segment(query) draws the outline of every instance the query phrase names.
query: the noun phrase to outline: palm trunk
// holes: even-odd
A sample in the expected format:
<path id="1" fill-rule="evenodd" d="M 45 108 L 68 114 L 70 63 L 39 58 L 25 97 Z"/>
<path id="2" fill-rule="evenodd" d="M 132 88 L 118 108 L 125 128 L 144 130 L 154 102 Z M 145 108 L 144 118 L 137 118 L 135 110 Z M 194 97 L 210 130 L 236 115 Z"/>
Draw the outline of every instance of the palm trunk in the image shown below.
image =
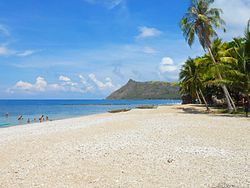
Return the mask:
<path id="1" fill-rule="evenodd" d="M 207 109 L 207 111 L 211 111 L 210 110 L 208 106 L 208 104 L 200 88 L 199 91 L 201 95 Z"/>
<path id="2" fill-rule="evenodd" d="M 230 98 L 232 99 L 228 91 L 227 87 L 223 84 L 222 87 L 222 89 L 226 98 L 228 112 L 231 113 L 234 111 L 236 111 L 235 105 L 234 104 L 232 100 L 230 100 Z M 209 46 L 208 48 L 207 48 L 212 59 L 214 63 L 215 64 L 217 65 L 218 64 L 215 59 Z M 222 80 L 222 77 L 219 70 L 217 70 L 217 76 L 219 80 Z"/>
<path id="3" fill-rule="evenodd" d="M 247 81 L 246 86 L 245 94 L 248 99 L 249 97 L 249 92 L 250 84 L 249 75 L 246 71 L 245 75 L 246 73 L 246 79 L 247 80 L 246 83 Z M 249 21 L 249 23 L 250 23 L 250 22 Z"/>
<path id="4" fill-rule="evenodd" d="M 202 102 L 198 92 L 196 88 L 195 90 L 196 94 L 200 105 L 201 103 L 202 105 Z"/>
<path id="5" fill-rule="evenodd" d="M 222 85 L 222 87 L 224 94 L 226 98 L 228 112 L 231 113 L 235 110 L 233 108 L 231 102 L 228 95 L 228 91 L 225 85 Z"/>
<path id="6" fill-rule="evenodd" d="M 227 91 L 228 92 L 228 96 L 230 100 L 232 105 L 235 112 L 237 111 L 237 109 L 233 100 L 232 97 L 231 97 L 229 92 Z"/>

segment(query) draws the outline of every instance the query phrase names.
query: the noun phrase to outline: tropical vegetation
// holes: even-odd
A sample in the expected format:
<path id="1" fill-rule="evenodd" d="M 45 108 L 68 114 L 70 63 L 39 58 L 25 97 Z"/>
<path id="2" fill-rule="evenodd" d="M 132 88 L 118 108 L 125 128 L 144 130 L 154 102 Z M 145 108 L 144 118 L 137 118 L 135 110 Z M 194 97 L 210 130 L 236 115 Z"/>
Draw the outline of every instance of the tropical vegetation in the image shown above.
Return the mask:
<path id="1" fill-rule="evenodd" d="M 210 110 L 208 106 L 213 104 L 217 101 L 223 101 L 220 103 L 226 105 L 229 112 L 235 111 L 239 100 L 243 97 L 248 97 L 250 89 L 250 19 L 245 31 L 244 37 L 235 38 L 227 42 L 223 42 L 218 36 L 215 29 L 223 29 L 225 32 L 225 23 L 221 18 L 222 9 L 210 8 L 214 0 L 193 0 L 187 12 L 181 20 L 180 25 L 184 36 L 190 47 L 194 42 L 195 37 L 197 37 L 205 52 L 205 53 L 202 57 L 190 58 L 185 62 L 181 69 L 180 76 L 181 93 L 184 95 L 189 95 L 194 103 L 195 101 L 206 104 L 208 110 Z"/>

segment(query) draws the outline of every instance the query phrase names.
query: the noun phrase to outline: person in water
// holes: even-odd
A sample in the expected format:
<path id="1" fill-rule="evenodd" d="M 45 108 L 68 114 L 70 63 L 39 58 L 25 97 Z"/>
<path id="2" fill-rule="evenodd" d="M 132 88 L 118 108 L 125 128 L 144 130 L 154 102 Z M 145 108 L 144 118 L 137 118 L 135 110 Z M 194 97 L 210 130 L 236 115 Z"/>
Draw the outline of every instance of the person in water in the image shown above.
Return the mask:
<path id="1" fill-rule="evenodd" d="M 43 122 L 44 120 L 44 115 L 42 115 L 39 119 L 40 122 Z"/>
<path id="2" fill-rule="evenodd" d="M 46 121 L 49 121 L 49 119 L 47 115 L 46 117 Z"/>
<path id="3" fill-rule="evenodd" d="M 23 120 L 23 116 L 21 114 L 18 118 L 19 122 L 21 120 Z"/>
<path id="4" fill-rule="evenodd" d="M 248 98 L 243 98 L 243 103 L 244 111 L 246 115 L 246 117 L 248 117 L 249 109 L 249 102 Z"/>
<path id="5" fill-rule="evenodd" d="M 30 123 L 30 119 L 28 117 L 27 123 L 29 124 Z"/>

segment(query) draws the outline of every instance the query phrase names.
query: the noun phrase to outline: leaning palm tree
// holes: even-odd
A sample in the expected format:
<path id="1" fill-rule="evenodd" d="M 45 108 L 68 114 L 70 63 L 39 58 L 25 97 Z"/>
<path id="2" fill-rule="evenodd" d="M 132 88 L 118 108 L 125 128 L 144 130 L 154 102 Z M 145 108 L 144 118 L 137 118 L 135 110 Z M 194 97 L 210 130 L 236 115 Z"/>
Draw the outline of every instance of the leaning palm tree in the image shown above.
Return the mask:
<path id="1" fill-rule="evenodd" d="M 205 64 L 209 63 L 209 68 L 203 73 L 205 76 L 208 71 L 211 78 L 203 83 L 207 86 L 211 86 L 220 87 L 224 85 L 231 88 L 232 91 L 239 91 L 239 86 L 243 84 L 242 83 L 241 79 L 243 74 L 238 71 L 237 72 L 238 66 L 238 62 L 237 58 L 234 57 L 234 46 L 231 41 L 230 43 L 226 42 L 223 43 L 222 40 L 217 38 L 212 43 L 211 51 L 213 55 L 214 58 L 218 64 L 213 64 L 213 60 L 209 54 L 205 54 L 205 56 L 201 59 L 199 61 L 200 64 Z M 234 102 L 230 95 L 229 96 L 230 101 L 232 104 L 234 109 L 236 109 Z M 222 75 L 223 73 L 223 79 L 218 79 L 218 70 Z"/>
<path id="2" fill-rule="evenodd" d="M 206 100 L 203 94 L 202 89 L 202 81 L 201 68 L 196 62 L 197 59 L 200 59 L 198 58 L 194 59 L 189 58 L 182 67 L 180 73 L 180 77 L 181 93 L 184 94 L 189 94 L 193 97 L 191 98 L 195 98 L 197 97 L 200 104 L 202 104 L 202 99 L 204 102 L 208 112 L 209 111 L 210 111 Z"/>
<path id="3" fill-rule="evenodd" d="M 213 55 L 212 50 L 211 52 L 212 43 L 212 39 L 218 36 L 214 28 L 221 28 L 225 31 L 224 24 L 225 26 L 225 22 L 220 18 L 220 14 L 222 13 L 222 9 L 212 8 L 210 7 L 214 0 L 192 0 L 191 6 L 189 7 L 188 11 L 183 18 L 182 18 L 180 22 L 183 33 L 190 47 L 194 42 L 195 36 L 196 34 L 198 38 L 201 45 L 206 52 L 206 49 L 209 53 L 214 63 L 214 64 L 218 64 Z M 227 101 L 228 109 L 229 112 L 233 112 L 234 109 L 230 100 L 230 95 L 226 86 L 224 84 L 221 86 Z M 222 76 L 219 70 L 217 72 L 217 76 L 219 80 L 223 80 Z"/>

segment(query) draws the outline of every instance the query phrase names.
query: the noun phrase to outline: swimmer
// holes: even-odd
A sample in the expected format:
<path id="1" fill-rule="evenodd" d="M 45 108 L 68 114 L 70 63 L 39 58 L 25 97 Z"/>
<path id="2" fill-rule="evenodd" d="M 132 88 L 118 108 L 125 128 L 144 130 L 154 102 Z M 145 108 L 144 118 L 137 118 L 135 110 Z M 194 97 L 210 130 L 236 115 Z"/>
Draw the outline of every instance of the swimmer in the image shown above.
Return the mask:
<path id="1" fill-rule="evenodd" d="M 23 120 L 23 116 L 21 114 L 18 118 L 19 122 L 21 120 Z"/>
<path id="2" fill-rule="evenodd" d="M 40 122 L 43 122 L 44 120 L 44 115 L 42 115 L 39 119 Z"/>

